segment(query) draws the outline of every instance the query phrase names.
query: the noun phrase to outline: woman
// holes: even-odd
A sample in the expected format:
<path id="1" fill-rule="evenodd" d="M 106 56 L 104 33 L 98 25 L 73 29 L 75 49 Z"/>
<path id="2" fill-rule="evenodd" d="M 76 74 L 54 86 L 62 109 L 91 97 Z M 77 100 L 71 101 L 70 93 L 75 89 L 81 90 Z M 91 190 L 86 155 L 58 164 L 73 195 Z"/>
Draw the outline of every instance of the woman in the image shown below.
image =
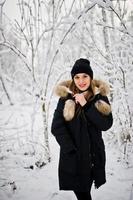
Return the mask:
<path id="1" fill-rule="evenodd" d="M 108 94 L 109 90 L 108 85 L 101 81 L 93 79 L 93 72 L 89 60 L 81 58 L 76 61 L 71 71 L 72 80 L 61 82 L 56 88 L 56 92 L 60 97 L 58 102 L 57 107 L 54 113 L 51 130 L 57 141 L 60 146 L 60 154 L 58 171 L 59 175 L 59 190 L 73 190 L 78 200 L 91 200 L 91 196 L 90 191 L 94 180 L 95 188 L 99 188 L 103 184 L 106 182 L 105 169 L 105 148 L 104 143 L 102 137 L 102 131 L 108 130 L 112 125 L 113 121 L 110 104 L 106 95 Z"/>

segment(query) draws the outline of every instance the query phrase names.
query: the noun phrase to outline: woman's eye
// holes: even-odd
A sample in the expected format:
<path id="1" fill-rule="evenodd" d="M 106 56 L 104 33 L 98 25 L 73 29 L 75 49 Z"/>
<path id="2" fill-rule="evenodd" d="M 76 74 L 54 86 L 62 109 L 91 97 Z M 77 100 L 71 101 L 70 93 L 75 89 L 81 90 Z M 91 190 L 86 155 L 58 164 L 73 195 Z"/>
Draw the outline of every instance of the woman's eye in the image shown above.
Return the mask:
<path id="1" fill-rule="evenodd" d="M 76 80 L 80 78 L 79 77 L 75 77 Z"/>

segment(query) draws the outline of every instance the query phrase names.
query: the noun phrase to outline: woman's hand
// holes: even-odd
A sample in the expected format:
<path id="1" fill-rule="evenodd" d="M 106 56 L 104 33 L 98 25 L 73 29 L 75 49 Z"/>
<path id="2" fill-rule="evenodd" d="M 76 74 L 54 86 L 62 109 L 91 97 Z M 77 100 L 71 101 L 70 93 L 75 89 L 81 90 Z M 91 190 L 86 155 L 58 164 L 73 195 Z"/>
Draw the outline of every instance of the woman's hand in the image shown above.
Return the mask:
<path id="1" fill-rule="evenodd" d="M 85 98 L 83 93 L 79 94 L 75 94 L 73 97 L 75 98 L 75 102 L 81 104 L 79 105 L 84 106 L 87 102 Z"/>

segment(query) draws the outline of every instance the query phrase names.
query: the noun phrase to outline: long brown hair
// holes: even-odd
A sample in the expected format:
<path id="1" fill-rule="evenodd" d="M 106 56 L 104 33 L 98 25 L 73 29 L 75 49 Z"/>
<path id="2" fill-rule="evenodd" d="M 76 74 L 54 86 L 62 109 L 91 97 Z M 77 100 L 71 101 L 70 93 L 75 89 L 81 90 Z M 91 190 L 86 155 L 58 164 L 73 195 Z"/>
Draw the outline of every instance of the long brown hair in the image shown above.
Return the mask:
<path id="1" fill-rule="evenodd" d="M 90 83 L 90 85 L 87 91 L 86 89 L 87 94 L 86 92 L 85 98 L 87 101 L 91 101 L 94 97 L 93 87 L 92 80 L 91 78 Z M 79 90 L 75 84 L 74 79 L 72 79 L 72 81 L 69 88 L 70 88 L 70 89 L 73 93 L 74 94 L 83 92 Z M 82 108 L 80 104 L 76 104 L 76 112 L 74 113 L 79 114 L 81 113 L 81 108 Z"/>

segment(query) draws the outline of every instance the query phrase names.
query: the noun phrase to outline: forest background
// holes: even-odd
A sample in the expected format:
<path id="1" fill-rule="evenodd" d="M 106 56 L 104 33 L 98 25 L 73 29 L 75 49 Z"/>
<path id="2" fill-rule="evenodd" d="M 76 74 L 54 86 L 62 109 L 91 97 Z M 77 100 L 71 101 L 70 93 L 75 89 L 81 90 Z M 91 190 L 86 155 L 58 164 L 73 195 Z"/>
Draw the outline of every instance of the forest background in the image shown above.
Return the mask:
<path id="1" fill-rule="evenodd" d="M 20 179 L 17 180 L 15 174 L 20 170 L 40 170 L 44 169 L 54 160 L 52 156 L 52 150 L 57 147 L 49 142 L 53 139 L 50 131 L 52 116 L 58 99 L 54 94 L 54 87 L 59 81 L 70 78 L 70 72 L 75 60 L 81 57 L 87 58 L 90 60 L 96 79 L 101 79 L 106 81 L 110 84 L 111 92 L 109 97 L 111 102 L 114 121 L 113 127 L 103 135 L 106 144 L 111 152 L 116 151 L 117 155 L 114 159 L 127 169 L 133 170 L 133 124 L 132 120 L 133 116 L 133 53 L 133 2 L 129 0 L 18 0 L 14 1 L 8 0 L 0 0 L 0 188 L 2 200 L 12 198 L 20 183 Z M 132 193 L 133 178 L 129 178 L 131 183 L 130 193 Z M 133 195 L 129 195 L 131 199 Z"/>

